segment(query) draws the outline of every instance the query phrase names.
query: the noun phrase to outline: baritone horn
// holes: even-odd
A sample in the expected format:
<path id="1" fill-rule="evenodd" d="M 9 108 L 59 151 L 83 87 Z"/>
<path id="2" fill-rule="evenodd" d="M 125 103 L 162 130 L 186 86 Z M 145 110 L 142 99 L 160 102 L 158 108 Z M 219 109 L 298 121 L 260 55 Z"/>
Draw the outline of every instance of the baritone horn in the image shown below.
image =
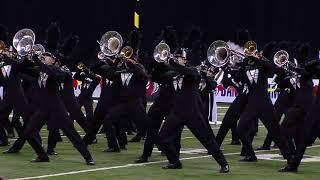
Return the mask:
<path id="1" fill-rule="evenodd" d="M 284 50 L 279 50 L 281 51 L 276 52 L 273 59 L 275 64 L 279 67 L 287 66 L 289 65 L 293 67 L 296 67 L 296 64 L 289 61 L 289 56 L 288 52 Z"/>
<path id="2" fill-rule="evenodd" d="M 13 39 L 13 47 L 16 49 L 19 56 L 25 56 L 29 54 L 32 50 L 34 48 L 32 48 L 35 42 L 35 34 L 31 29 L 25 28 L 20 30 L 15 34 L 15 35 Z"/>
<path id="3" fill-rule="evenodd" d="M 163 41 L 161 41 L 155 48 L 153 54 L 153 56 L 155 60 L 156 61 L 160 63 L 163 62 L 167 62 L 169 58 L 173 58 L 173 56 L 170 52 L 170 48 L 168 44 L 167 44 Z"/>
<path id="4" fill-rule="evenodd" d="M 110 57 L 118 54 L 123 44 L 123 40 L 121 35 L 118 32 L 114 31 L 108 31 L 103 35 L 98 43 L 100 45 L 100 49 L 103 54 Z"/>
<path id="5" fill-rule="evenodd" d="M 37 56 L 41 56 L 45 51 L 45 49 L 43 45 L 39 44 L 34 44 L 36 45 L 33 45 L 32 49 L 33 53 L 37 55 Z"/>
<path id="6" fill-rule="evenodd" d="M 216 40 L 218 41 L 214 41 L 209 47 L 207 51 L 207 57 L 210 64 L 216 67 L 221 67 L 227 64 L 228 63 L 230 63 L 231 59 L 235 59 L 235 57 L 231 58 L 232 56 L 236 56 L 240 58 L 241 59 L 245 58 L 245 55 L 242 54 L 229 48 L 228 44 L 224 41 L 220 40 Z"/>

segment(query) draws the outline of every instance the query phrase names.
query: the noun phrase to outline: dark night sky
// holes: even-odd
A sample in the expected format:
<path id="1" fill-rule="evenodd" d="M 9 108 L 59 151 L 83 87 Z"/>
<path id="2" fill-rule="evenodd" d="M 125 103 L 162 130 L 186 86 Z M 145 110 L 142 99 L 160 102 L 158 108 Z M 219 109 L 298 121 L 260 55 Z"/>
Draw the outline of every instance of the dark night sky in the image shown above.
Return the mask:
<path id="1" fill-rule="evenodd" d="M 320 48 L 320 37 L 318 33 L 320 30 L 318 23 L 320 19 L 318 14 L 316 14 L 318 6 L 316 1 L 268 0 L 199 0 L 195 1 L 191 0 L 142 0 L 141 19 L 141 25 L 144 36 L 143 47 L 149 49 L 153 49 L 152 44 L 155 33 L 160 31 L 163 27 L 169 24 L 174 25 L 177 29 L 181 37 L 186 33 L 191 25 L 197 25 L 201 27 L 205 35 L 204 39 L 209 43 L 217 39 L 230 40 L 234 40 L 235 36 L 235 29 L 240 28 L 248 28 L 255 40 L 261 44 L 273 40 L 289 40 L 310 41 L 314 47 Z M 42 40 L 46 26 L 52 21 L 57 21 L 61 24 L 61 28 L 64 35 L 73 33 L 80 36 L 81 46 L 81 53 L 88 54 L 96 44 L 96 40 L 100 38 L 103 33 L 109 30 L 117 30 L 125 37 L 129 30 L 133 28 L 133 18 L 134 0 L 90 0 L 88 1 L 80 0 L 1 0 L 0 23 L 8 26 L 12 35 L 18 30 L 24 27 L 31 27 L 36 33 L 38 40 Z"/>

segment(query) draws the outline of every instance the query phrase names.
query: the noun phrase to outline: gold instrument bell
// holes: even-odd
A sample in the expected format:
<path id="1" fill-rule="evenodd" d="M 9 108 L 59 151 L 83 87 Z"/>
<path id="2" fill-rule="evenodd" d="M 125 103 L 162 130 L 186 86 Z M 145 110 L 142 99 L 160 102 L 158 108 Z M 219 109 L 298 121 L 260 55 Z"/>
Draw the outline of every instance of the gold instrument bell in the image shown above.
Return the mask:
<path id="1" fill-rule="evenodd" d="M 81 61 L 79 64 L 78 62 L 77 68 L 82 71 L 85 70 L 85 66 Z"/>
<path id="2" fill-rule="evenodd" d="M 124 49 L 123 47 L 120 53 L 121 56 L 127 59 L 130 59 L 133 55 L 133 48 L 129 46 L 125 46 Z"/>
<path id="3" fill-rule="evenodd" d="M 256 42 L 252 41 L 247 41 L 249 42 L 246 42 L 244 46 L 244 50 L 247 55 L 253 55 L 255 54 L 257 50 L 257 46 Z"/>

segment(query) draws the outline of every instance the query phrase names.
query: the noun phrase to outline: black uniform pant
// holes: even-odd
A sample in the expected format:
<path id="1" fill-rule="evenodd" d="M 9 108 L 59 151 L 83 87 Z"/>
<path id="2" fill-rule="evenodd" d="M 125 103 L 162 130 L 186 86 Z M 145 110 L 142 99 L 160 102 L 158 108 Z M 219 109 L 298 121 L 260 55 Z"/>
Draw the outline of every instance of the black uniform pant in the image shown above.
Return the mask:
<path id="1" fill-rule="evenodd" d="M 281 130 L 281 136 L 287 144 L 289 149 L 289 152 L 292 153 L 296 150 L 295 146 L 299 144 L 299 138 L 297 138 L 297 132 L 298 134 L 300 128 L 299 127 L 302 122 L 303 125 L 303 122 L 307 115 L 307 111 L 306 113 L 302 108 L 296 107 L 290 107 L 287 112 L 286 116 L 280 126 Z"/>
<path id="2" fill-rule="evenodd" d="M 26 118 L 23 118 L 23 126 L 20 121 L 21 115 L 15 110 L 13 111 L 12 124 L 15 128 L 18 134 L 18 138 L 17 139 L 14 143 L 10 148 L 10 149 L 19 151 L 20 150 L 22 149 L 26 141 L 26 139 L 23 132 L 25 127 L 28 122 L 27 116 Z M 40 139 L 41 139 L 39 135 L 37 138 Z"/>
<path id="3" fill-rule="evenodd" d="M 224 166 L 228 164 L 225 159 L 223 154 L 215 140 L 215 139 L 211 134 L 205 121 L 201 113 L 196 115 L 190 116 L 186 116 L 184 117 L 172 111 L 168 115 L 161 128 L 159 133 L 159 137 L 158 146 L 159 150 L 164 151 L 166 154 L 168 161 L 173 164 L 180 163 L 179 158 L 176 147 L 175 140 L 181 136 L 181 133 L 180 129 L 185 125 L 189 128 L 194 135 L 202 144 L 221 166 Z"/>
<path id="4" fill-rule="evenodd" d="M 148 112 L 148 120 L 147 137 L 144 144 L 144 147 L 142 156 L 145 157 L 150 157 L 152 153 L 153 148 L 156 143 L 159 132 L 160 127 L 163 121 L 169 110 L 170 106 L 161 104 L 161 102 L 156 100 L 152 106 L 150 108 Z"/>
<path id="5" fill-rule="evenodd" d="M 90 126 L 87 120 L 82 111 L 78 101 L 76 98 L 71 98 L 64 101 L 65 105 L 66 108 L 70 115 L 70 117 L 71 119 L 76 121 L 85 132 L 88 133 L 90 130 Z M 48 149 L 51 150 L 56 147 L 57 142 L 60 141 L 61 137 L 58 136 L 61 136 L 57 134 L 60 134 L 57 129 L 56 129 L 49 133 L 48 140 Z"/>
<path id="6" fill-rule="evenodd" d="M 8 108 L 4 108 L 6 107 L 4 103 L 3 105 L 1 101 L 0 112 L 0 141 L 1 145 L 2 143 L 6 144 L 8 143 L 8 139 L 7 135 L 6 130 L 5 128 L 8 121 L 9 115 L 11 112 L 11 111 L 9 112 Z"/>
<path id="7" fill-rule="evenodd" d="M 5 143 L 7 143 L 8 142 L 8 138 L 5 130 L 3 126 L 0 124 L 0 144 Z"/>
<path id="8" fill-rule="evenodd" d="M 118 140 L 119 146 L 121 147 L 125 147 L 128 143 L 126 131 L 126 126 L 128 122 L 128 120 L 126 119 L 121 119 L 116 123 L 114 124 L 116 136 Z"/>
<path id="9" fill-rule="evenodd" d="M 9 116 L 10 114 L 13 110 L 13 104 L 8 103 L 7 101 L 2 101 L 4 102 L 0 102 L 0 123 L 3 128 L 4 128 L 5 130 L 9 123 L 10 125 Z"/>
<path id="10" fill-rule="evenodd" d="M 65 106 L 70 115 L 70 117 L 71 119 L 76 121 L 85 132 L 88 132 L 89 130 L 89 126 L 87 121 L 86 118 L 81 110 L 81 108 L 76 98 L 72 98 L 64 100 Z"/>
<path id="11" fill-rule="evenodd" d="M 56 148 L 57 142 L 61 142 L 62 140 L 62 138 L 60 134 L 59 129 L 51 129 L 53 130 L 49 130 L 48 139 L 48 144 L 47 151 L 54 151 L 54 148 Z"/>
<path id="12" fill-rule="evenodd" d="M 282 152 L 285 157 L 287 154 L 287 148 L 280 140 L 280 128 L 279 124 L 276 119 L 275 115 L 275 111 L 272 103 L 270 99 L 267 95 L 263 96 L 259 96 L 254 96 L 248 97 L 248 102 L 240 118 L 238 125 L 238 131 L 242 144 L 246 150 L 249 156 L 255 156 L 255 153 L 253 149 L 251 141 L 250 141 L 248 133 L 251 132 L 247 130 L 252 126 L 252 121 L 257 118 L 259 118 L 265 126 L 272 137 L 274 141 L 278 146 Z"/>
<path id="13" fill-rule="evenodd" d="M 292 166 L 298 167 L 300 164 L 304 154 L 307 147 L 310 143 L 315 137 L 319 137 L 320 133 L 320 129 L 319 110 L 320 104 L 315 104 L 312 108 L 309 114 L 304 119 L 300 119 L 297 134 L 298 134 L 296 138 L 297 141 L 296 146 L 296 150 L 293 154 L 292 158 L 288 159 L 288 164 Z"/>
<path id="14" fill-rule="evenodd" d="M 50 119 L 52 115 L 51 113 L 58 113 L 56 112 L 55 112 L 36 111 L 31 117 L 24 132 L 28 140 L 32 140 L 32 145 L 35 151 L 39 157 L 47 157 L 45 151 L 42 146 L 40 141 L 35 138 L 40 130 L 44 125 L 46 120 Z M 91 155 L 86 146 L 79 135 L 74 127 L 72 122 L 67 115 L 62 115 L 60 116 L 56 114 L 55 117 L 57 117 L 62 118 L 58 121 L 60 122 L 64 122 L 58 125 L 59 127 L 68 138 L 76 149 L 80 152 L 84 159 L 89 160 L 87 159 L 92 159 Z M 54 128 L 57 129 L 59 128 Z"/>
<path id="15" fill-rule="evenodd" d="M 280 123 L 282 117 L 288 110 L 289 106 L 292 101 L 292 100 L 288 98 L 290 98 L 289 94 L 285 93 L 287 92 L 282 92 L 279 96 L 274 105 L 275 110 L 276 114 L 276 121 Z M 270 134 L 269 132 L 264 140 L 263 147 L 270 147 L 272 142 L 272 138 Z"/>
<path id="16" fill-rule="evenodd" d="M 239 94 L 232 103 L 228 109 L 224 117 L 221 125 L 217 134 L 216 139 L 219 146 L 221 146 L 221 145 L 227 134 L 230 129 L 235 129 L 235 131 L 233 132 L 236 132 L 237 123 L 242 113 L 243 112 L 248 101 L 247 100 L 247 95 L 243 94 Z M 238 136 L 238 133 L 234 133 L 236 134 L 235 136 Z"/>
<path id="17" fill-rule="evenodd" d="M 115 148 L 119 148 L 118 139 L 116 136 L 116 131 L 114 125 L 120 121 L 120 120 L 125 119 L 132 118 L 140 131 L 141 135 L 145 134 L 147 125 L 147 118 L 146 111 L 144 107 L 143 103 L 139 98 L 138 100 L 125 102 L 120 103 L 112 107 L 109 111 L 104 120 L 104 126 L 106 131 L 106 135 L 108 142 L 108 146 L 111 147 Z"/>
<path id="18" fill-rule="evenodd" d="M 96 138 L 96 134 L 97 134 L 101 126 L 106 115 L 110 108 L 110 104 L 112 104 L 107 100 L 109 99 L 104 98 L 103 94 L 102 94 L 100 98 L 94 111 L 93 118 L 91 125 L 90 131 L 87 133 L 83 139 L 86 142 L 84 143 L 90 144 Z M 100 92 L 102 93 L 104 92 Z"/>
<path id="19" fill-rule="evenodd" d="M 81 108 L 83 106 L 85 110 L 86 114 L 86 118 L 89 125 L 91 125 L 93 121 L 94 116 L 93 112 L 94 114 L 93 107 L 93 99 L 89 97 L 90 98 L 83 96 L 79 96 L 78 99 L 78 101 Z"/>

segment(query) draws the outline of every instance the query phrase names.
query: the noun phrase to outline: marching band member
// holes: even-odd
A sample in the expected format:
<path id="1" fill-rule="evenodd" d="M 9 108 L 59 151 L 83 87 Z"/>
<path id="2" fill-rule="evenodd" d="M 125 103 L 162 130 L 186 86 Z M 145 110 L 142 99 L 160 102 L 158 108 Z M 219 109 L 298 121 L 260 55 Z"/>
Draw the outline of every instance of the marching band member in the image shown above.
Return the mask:
<path id="1" fill-rule="evenodd" d="M 36 62 L 36 66 L 25 71 L 29 75 L 35 78 L 33 82 L 37 93 L 37 99 L 35 100 L 38 104 L 37 103 L 37 108 L 33 114 L 30 118 L 30 121 L 25 129 L 25 134 L 28 139 L 33 139 L 45 123 L 47 123 L 48 129 L 51 130 L 61 129 L 64 133 L 70 140 L 74 146 L 80 153 L 83 157 L 88 165 L 94 165 L 94 162 L 85 144 L 82 140 L 80 136 L 75 129 L 72 121 L 69 116 L 62 100 L 59 94 L 58 90 L 59 86 L 63 81 L 65 74 L 56 64 L 58 61 L 55 56 L 50 53 L 46 52 L 41 55 L 41 61 L 36 57 L 32 59 Z M 38 156 L 37 158 L 31 162 L 49 162 L 49 157 L 45 152 L 42 146 L 40 140 L 34 142 L 35 150 Z"/>
<path id="2" fill-rule="evenodd" d="M 165 62 L 155 63 L 150 73 L 151 75 L 151 80 L 158 83 L 160 87 L 159 88 L 159 95 L 154 101 L 148 112 L 148 120 L 147 137 L 144 144 L 143 151 L 142 155 L 134 162 L 136 163 L 142 163 L 147 162 L 152 153 L 153 148 L 157 141 L 158 133 L 161 125 L 164 119 L 170 110 L 172 106 L 172 100 L 173 90 L 169 80 L 170 74 L 175 73 L 169 65 L 167 61 Z M 166 27 L 161 34 L 159 39 L 169 44 L 170 47 L 178 47 L 178 43 L 176 33 L 174 29 L 170 27 Z M 175 49 L 170 49 L 173 51 L 169 53 L 175 52 Z"/>
<path id="3" fill-rule="evenodd" d="M 254 48 L 250 48 L 250 44 L 254 45 L 253 41 L 249 41 L 249 48 L 245 50 L 246 58 L 243 62 L 241 66 L 239 75 L 237 77 L 248 85 L 248 101 L 242 114 L 237 128 L 239 133 L 242 144 L 246 150 L 247 155 L 240 161 L 253 162 L 257 161 L 250 139 L 248 137 L 248 130 L 254 119 L 258 117 L 264 124 L 268 130 L 271 134 L 275 143 L 279 146 L 282 151 L 284 157 L 288 156 L 285 147 L 280 140 L 280 130 L 279 125 L 276 121 L 274 108 L 267 91 L 268 86 L 267 81 L 269 74 L 274 68 L 270 62 L 261 58 L 256 56 L 257 50 Z"/>
<path id="4" fill-rule="evenodd" d="M 229 172 L 229 167 L 227 161 L 226 161 L 222 152 L 207 127 L 207 120 L 203 117 L 201 99 L 198 90 L 198 85 L 197 80 L 199 77 L 197 70 L 187 65 L 187 60 L 186 51 L 180 50 L 174 54 L 177 62 L 169 61 L 176 73 L 174 77 L 172 77 L 172 82 L 174 87 L 173 102 L 173 107 L 170 111 L 160 129 L 158 146 L 159 150 L 164 151 L 170 164 L 162 167 L 166 169 L 181 169 L 182 167 L 174 142 L 175 138 L 179 137 L 182 132 L 178 130 L 186 124 L 190 130 L 203 145 L 207 148 L 209 152 L 215 159 L 221 167 L 220 172 L 225 173 Z"/>
<path id="5" fill-rule="evenodd" d="M 289 108 L 285 117 L 281 125 L 281 134 L 285 141 L 288 145 L 290 154 L 291 156 L 287 159 L 288 165 L 282 169 L 280 169 L 280 172 L 296 172 L 301 160 L 304 153 L 306 147 L 310 142 L 310 135 L 308 131 L 313 129 L 311 125 L 316 125 L 316 121 L 314 115 L 316 111 L 314 108 L 318 108 L 317 103 L 311 103 L 314 102 L 313 91 L 313 85 L 312 78 L 314 74 L 318 75 L 317 63 L 309 62 L 310 45 L 306 44 L 302 44 L 299 49 L 299 53 L 297 59 L 299 63 L 297 67 L 293 67 L 294 74 L 292 74 L 290 82 L 295 89 L 295 93 L 294 97 L 293 102 Z"/>

